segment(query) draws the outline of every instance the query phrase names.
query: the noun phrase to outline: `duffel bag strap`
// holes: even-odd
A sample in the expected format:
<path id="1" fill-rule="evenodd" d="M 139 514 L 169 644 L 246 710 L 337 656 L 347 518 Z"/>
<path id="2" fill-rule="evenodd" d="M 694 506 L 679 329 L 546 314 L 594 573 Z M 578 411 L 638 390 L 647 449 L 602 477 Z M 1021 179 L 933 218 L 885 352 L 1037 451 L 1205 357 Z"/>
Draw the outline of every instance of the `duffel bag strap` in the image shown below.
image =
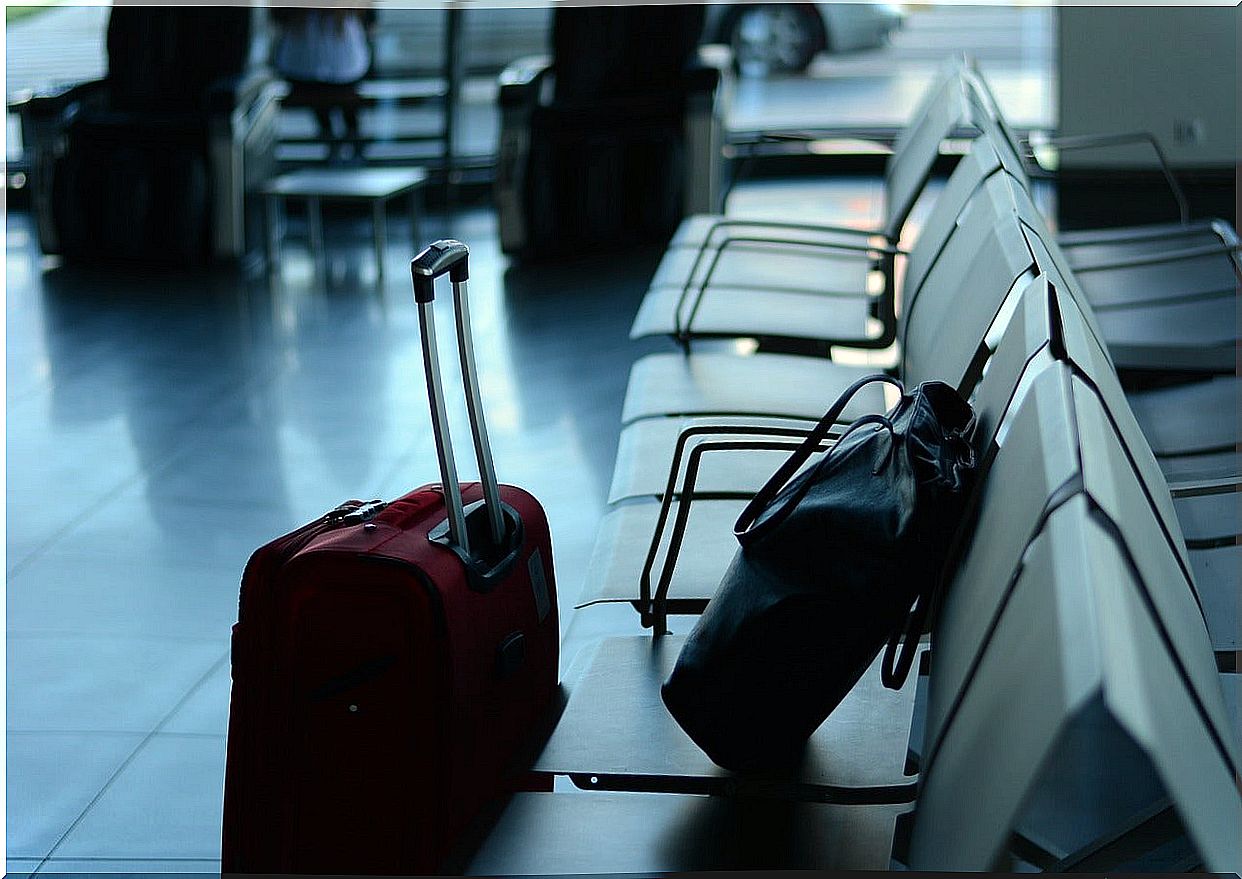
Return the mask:
<path id="1" fill-rule="evenodd" d="M 903 625 L 898 626 L 891 634 L 886 647 L 881 669 L 882 683 L 888 688 L 897 690 L 903 687 L 913 663 L 922 634 L 933 611 L 948 584 L 956 572 L 966 551 L 969 538 L 973 535 L 975 522 L 983 495 L 980 486 L 991 465 L 991 458 L 987 458 L 976 474 L 960 519 L 958 523 L 942 567 L 935 582 L 921 589 Z"/>
<path id="2" fill-rule="evenodd" d="M 891 634 L 887 643 L 881 669 L 881 675 L 884 686 L 890 689 L 899 690 L 903 687 L 915 658 L 922 631 L 927 619 L 932 597 L 932 590 L 923 590 L 917 597 L 914 606 L 906 618 L 903 625 L 897 627 Z"/>
<path id="3" fill-rule="evenodd" d="M 746 536 L 760 515 L 808 459 L 819 450 L 821 443 L 837 423 L 840 416 L 854 396 L 865 387 L 875 382 L 883 382 L 893 385 L 904 395 L 904 385 L 896 378 L 881 372 L 858 380 L 845 391 L 829 409 L 807 436 L 803 442 L 763 486 L 742 511 L 734 526 L 735 537 L 741 539 Z M 869 418 L 867 422 L 874 422 L 875 418 Z"/>

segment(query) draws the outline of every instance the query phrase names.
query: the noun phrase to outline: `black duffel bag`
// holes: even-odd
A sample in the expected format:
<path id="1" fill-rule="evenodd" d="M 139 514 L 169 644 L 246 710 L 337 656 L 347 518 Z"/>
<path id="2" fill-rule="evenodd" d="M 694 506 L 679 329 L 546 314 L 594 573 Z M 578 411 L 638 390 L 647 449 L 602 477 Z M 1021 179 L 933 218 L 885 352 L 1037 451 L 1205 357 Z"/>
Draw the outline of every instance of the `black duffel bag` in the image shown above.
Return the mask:
<path id="1" fill-rule="evenodd" d="M 818 449 L 855 392 L 877 380 L 903 386 L 890 376 L 879 375 L 858 381 L 837 401 L 806 439 L 745 508 L 734 527 L 740 546 L 716 593 L 685 642 L 673 672 L 662 688 L 663 701 L 683 729 L 719 766 L 736 770 L 775 769 L 797 763 L 808 738 L 841 702 L 887 643 L 883 672 L 884 684 L 899 689 L 908 674 L 929 605 L 942 574 L 976 466 L 971 441 L 976 418 L 970 406 L 948 384 L 928 382 L 903 395 L 888 415 L 867 415 L 854 422 L 818 463 L 801 473 L 797 472 Z"/>

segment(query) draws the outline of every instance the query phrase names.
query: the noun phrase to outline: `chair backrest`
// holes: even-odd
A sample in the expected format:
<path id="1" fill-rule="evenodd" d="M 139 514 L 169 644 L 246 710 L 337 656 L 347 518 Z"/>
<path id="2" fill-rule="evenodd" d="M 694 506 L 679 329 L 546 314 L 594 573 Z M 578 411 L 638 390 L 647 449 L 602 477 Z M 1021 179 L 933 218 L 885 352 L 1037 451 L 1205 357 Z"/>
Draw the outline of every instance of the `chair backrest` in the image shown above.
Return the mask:
<path id="1" fill-rule="evenodd" d="M 1044 867 L 1124 867 L 1154 847 L 1106 845 L 1143 810 L 1183 829 L 1193 849 L 1187 857 L 1212 869 L 1238 864 L 1242 801 L 1233 782 L 1241 761 L 1231 735 L 1207 631 L 1168 489 L 1121 390 L 1090 310 L 1021 180 L 1010 173 L 997 148 L 1001 167 L 966 206 L 902 318 L 906 376 L 911 383 L 936 370 L 968 391 L 974 374 L 982 473 L 965 530 L 968 535 L 935 619 L 922 783 L 909 860 L 913 868 L 1003 869 L 1015 834 L 1028 852 L 1043 850 Z M 1169 846 L 1146 863 L 1168 867 Z M 980 138 L 997 143 L 998 131 L 984 123 Z M 978 343 L 973 359 L 963 367 L 972 339 Z"/>
<path id="2" fill-rule="evenodd" d="M 1056 692 L 1073 684 L 1071 673 L 1082 673 L 1097 690 L 1105 684 L 1090 664 L 1116 655 L 1115 635 L 1092 624 L 1121 612 L 1113 598 L 1090 595 L 1096 582 L 1056 566 L 1052 583 L 1024 587 L 1036 543 L 1068 506 L 1079 505 L 1107 547 L 1091 556 L 1092 564 L 1103 554 L 1117 557 L 1129 611 L 1143 614 L 1134 624 L 1146 637 L 1143 658 L 1180 686 L 1180 710 L 1190 713 L 1191 738 L 1214 754 L 1204 765 L 1227 778 L 1237 764 L 1205 628 L 1193 594 L 1160 530 L 1098 399 L 1068 364 L 1040 358 L 1048 350 L 1031 344 L 1051 322 L 1040 315 L 1041 303 L 1055 321 L 1056 291 L 1043 278 L 1028 291 L 980 387 L 980 396 L 998 400 L 1017 387 L 979 488 L 971 538 L 936 620 L 925 742 L 925 775 L 918 820 L 940 828 L 915 845 L 912 866 L 986 869 L 994 866 L 1046 761 L 1069 730 L 1094 743 L 1100 722 L 1079 723 L 1085 691 Z M 1104 834 L 1108 824 L 1128 816 L 1152 788 L 1129 778 L 1112 792 L 1093 778 L 1083 787 L 1101 801 L 1092 819 Z M 1052 701 L 1034 708 L 1028 686 L 997 684 L 1008 675 L 1020 682 L 1027 664 L 1033 678 Z M 1059 630 L 1014 605 L 1047 602 L 1039 614 L 1066 612 Z M 1156 743 L 1172 761 L 1193 758 L 1178 739 Z M 1032 349 L 1026 373 L 1016 384 L 1004 365 Z M 1124 727 L 1111 713 L 1134 707 L 1113 704 L 1099 691 L 1105 725 Z M 982 779 L 987 806 L 976 809 L 963 794 Z M 1062 789 L 1049 794 L 1060 808 L 1073 807 L 1073 793 Z M 1201 854 L 1225 845 L 1209 827 Z M 1029 712 L 1024 726 L 1006 731 L 1009 714 Z M 940 843 L 935 834 L 952 831 L 963 849 Z M 1202 808 L 1204 792 L 1187 793 L 1190 808 Z M 1008 753 L 1014 742 L 1031 748 L 1030 754 Z M 1086 600 L 1097 605 L 1091 614 L 1073 606 Z M 1124 730 L 1121 739 L 1134 739 L 1138 733 Z M 1013 346 L 1012 339 L 1026 336 L 1028 343 Z"/>
<path id="3" fill-rule="evenodd" d="M 1011 865 L 1007 850 L 1016 831 L 1045 851 L 1053 866 L 1073 867 L 1075 857 L 1108 855 L 1094 845 L 1133 824 L 1134 813 L 1144 808 L 1157 813 L 1165 804 L 1192 844 L 1194 858 L 1212 870 L 1234 869 L 1238 863 L 1242 807 L 1229 765 L 1168 650 L 1121 542 L 1097 519 L 1083 494 L 1056 507 L 1015 566 L 995 582 L 973 584 L 972 597 L 986 601 L 991 612 L 989 646 L 973 660 L 970 683 L 961 692 L 948 728 L 940 727 L 938 740 L 924 766 L 908 861 L 913 869 L 1005 869 Z M 958 583 L 945 607 L 937 639 L 955 637 L 963 602 Z M 951 668 L 937 640 L 932 666 L 931 693 L 944 686 Z M 1115 855 L 1120 863 L 1099 865 L 1108 870 L 1138 860 L 1133 853 Z M 1039 812 L 1061 818 L 1061 822 L 1031 827 Z M 1082 765 L 1084 775 L 1064 776 L 1065 765 Z"/>
<path id="4" fill-rule="evenodd" d="M 1017 178 L 1029 184 L 1029 179 L 1022 156 L 1023 152 L 1021 142 L 1001 111 L 999 103 L 987 82 L 970 59 L 963 63 L 962 74 L 972 99 L 983 112 L 976 119 L 976 124 L 986 136 L 993 137 L 1001 150 L 1006 169 Z"/>
<path id="5" fill-rule="evenodd" d="M 1070 271 L 1053 235 L 1048 229 L 1025 190 L 1014 190 L 1014 197 L 1026 241 L 1034 254 L 1041 271 L 1053 288 L 1053 305 L 1056 310 L 1057 357 L 1068 362 L 1101 398 L 1119 436 L 1126 456 L 1137 473 L 1149 501 L 1158 514 L 1161 525 L 1187 576 L 1193 578 L 1182 532 L 1163 473 L 1128 403 L 1087 297 Z"/>
<path id="6" fill-rule="evenodd" d="M 988 585 L 993 578 L 978 576 L 977 570 L 997 571 L 1016 561 L 1051 502 L 1082 492 L 1123 540 L 1152 592 L 1151 601 L 1168 633 L 1168 642 L 1203 704 L 1210 707 L 1217 684 L 1206 626 L 1175 517 L 1170 533 L 1167 486 L 1160 495 L 1149 487 L 1107 403 L 1081 369 L 1066 360 L 1062 350 L 1062 306 L 1056 288 L 1043 275 L 1028 288 L 976 394 L 975 405 L 980 414 L 982 475 L 971 544 L 963 556 L 953 590 L 966 589 L 958 581 Z M 980 628 L 988 601 L 964 599 L 968 624 L 958 623 L 953 636 L 937 646 L 937 655 L 950 667 L 964 671 L 970 663 L 954 658 L 978 650 Z M 961 682 L 948 673 L 946 689 L 933 694 L 928 721 L 930 735 L 944 721 L 944 694 L 958 692 Z M 1223 732 L 1228 724 L 1219 713 L 1213 718 Z M 1039 342 L 1045 333 L 1051 338 L 1046 348 Z"/>
<path id="7" fill-rule="evenodd" d="M 1156 511 L 1168 542 L 1172 546 L 1187 577 L 1193 577 L 1184 537 L 1164 474 L 1128 402 L 1112 362 L 1075 297 L 1067 291 L 1073 286 L 1073 278 L 1066 278 L 1053 268 L 1046 271 L 1055 289 L 1056 327 L 1059 350 L 1057 356 L 1070 363 L 1080 378 L 1090 386 L 1100 400 L 1152 506 Z"/>
<path id="8" fill-rule="evenodd" d="M 970 124 L 970 112 L 966 82 L 957 70 L 947 70 L 933 85 L 925 111 L 904 133 L 887 165 L 885 179 L 885 204 L 886 216 L 883 232 L 890 241 L 896 241 L 928 179 L 939 155 L 942 142 L 962 127 Z"/>
<path id="9" fill-rule="evenodd" d="M 946 59 L 935 73 L 910 115 L 908 124 L 899 131 L 894 143 L 890 162 L 900 160 L 932 107 L 951 81 L 962 77 L 969 68 L 969 60 L 960 52 Z"/>
<path id="10" fill-rule="evenodd" d="M 916 289 L 906 288 L 909 298 L 903 305 L 897 334 L 902 346 L 902 374 L 910 385 L 933 378 L 955 385 L 959 391 L 969 395 L 987 357 L 989 338 L 995 346 L 1020 291 L 1034 276 L 1034 260 L 1022 234 L 1013 203 L 1012 191 L 1018 185 L 1004 173 L 992 175 L 977 191 L 957 219 L 938 258 Z"/>
<path id="11" fill-rule="evenodd" d="M 127 111 L 185 113 L 204 109 L 206 89 L 217 80 L 242 74 L 250 57 L 253 10 L 246 8 L 180 7 L 116 6 L 110 10 L 106 38 L 111 109 Z"/>
<path id="12" fill-rule="evenodd" d="M 1075 492 L 1079 467 L 1067 370 L 1043 369 L 1029 382 L 1004 415 L 1006 426 L 1002 441 L 983 462 L 984 471 L 968 524 L 969 541 L 944 596 L 933 637 L 936 677 L 929 693 L 925 740 L 933 748 L 951 719 L 957 696 L 966 689 L 973 663 L 989 637 L 1007 589 L 1021 565 L 1022 556 L 1053 508 Z"/>
<path id="13" fill-rule="evenodd" d="M 1202 606 L 1191 573 L 1184 568 L 1136 472 L 1102 400 L 1082 378 L 1075 374 L 1071 379 L 1075 423 L 1077 427 L 1083 489 L 1098 519 L 1124 546 L 1128 562 L 1134 568 L 1157 625 L 1176 664 L 1235 767 L 1242 765 L 1235 751 L 1228 717 L 1223 704 L 1212 647 Z"/>
<path id="14" fill-rule="evenodd" d="M 1041 368 L 1054 360 L 1053 341 L 1057 326 L 1052 290 L 1046 276 L 1040 275 L 1027 285 L 1000 341 L 984 365 L 981 379 L 975 386 L 971 400 L 977 419 L 975 445 L 979 460 L 985 464 L 993 457 L 1008 426 L 1007 416 Z"/>
<path id="15" fill-rule="evenodd" d="M 911 298 L 904 291 L 918 289 L 931 267 L 939 257 L 953 230 L 955 222 L 971 199 L 987 179 L 1002 167 L 997 151 L 989 139 L 980 138 L 975 140 L 946 182 L 922 225 L 905 265 L 898 305 L 903 306 Z"/>

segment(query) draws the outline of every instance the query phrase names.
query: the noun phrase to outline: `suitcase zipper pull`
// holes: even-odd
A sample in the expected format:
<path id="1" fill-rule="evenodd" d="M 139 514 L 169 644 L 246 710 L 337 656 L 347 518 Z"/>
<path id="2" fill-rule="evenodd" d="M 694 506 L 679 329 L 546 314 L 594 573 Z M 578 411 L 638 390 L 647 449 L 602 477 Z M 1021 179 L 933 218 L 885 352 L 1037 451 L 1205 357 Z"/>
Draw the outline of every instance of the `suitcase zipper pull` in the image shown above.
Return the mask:
<path id="1" fill-rule="evenodd" d="M 356 505 L 357 502 L 351 501 L 343 504 L 327 514 L 324 518 L 327 522 L 341 527 L 350 526 L 367 522 L 389 505 L 384 501 L 377 499 Z"/>

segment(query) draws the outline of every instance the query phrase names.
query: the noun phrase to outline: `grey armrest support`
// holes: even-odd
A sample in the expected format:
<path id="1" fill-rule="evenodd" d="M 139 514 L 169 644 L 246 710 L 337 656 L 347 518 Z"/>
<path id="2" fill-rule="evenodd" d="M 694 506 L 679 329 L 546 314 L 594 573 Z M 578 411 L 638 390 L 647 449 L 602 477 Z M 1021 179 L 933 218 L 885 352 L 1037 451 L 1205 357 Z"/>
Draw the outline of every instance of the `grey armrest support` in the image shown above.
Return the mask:
<path id="1" fill-rule="evenodd" d="M 1242 490 L 1242 476 L 1231 476 L 1211 479 L 1191 480 L 1170 483 L 1169 487 L 1171 495 L 1175 499 L 1228 493 Z"/>
<path id="2" fill-rule="evenodd" d="M 704 257 L 708 252 L 704 247 L 698 251 L 677 303 L 674 328 L 677 339 L 685 346 L 694 336 L 691 327 L 702 300 L 708 289 L 725 252 L 735 245 L 756 244 L 835 251 L 873 257 L 878 268 L 886 260 L 891 260 L 905 252 L 891 246 L 857 243 L 825 241 L 821 242 L 807 241 L 792 238 L 784 239 L 768 236 L 734 236 L 726 239 L 714 250 L 705 274 L 695 289 L 697 276 Z M 688 315 L 682 318 L 688 299 L 692 303 Z"/>
<path id="3" fill-rule="evenodd" d="M 1148 143 L 1154 152 L 1161 169 L 1179 209 L 1180 220 L 1183 225 L 1188 224 L 1190 215 L 1188 203 L 1184 192 L 1175 177 L 1163 149 L 1153 133 L 1145 131 L 1111 134 L 1083 135 L 1049 138 L 1040 142 L 1040 145 L 1046 145 L 1061 151 L 1069 151 L 1141 143 Z"/>
<path id="4" fill-rule="evenodd" d="M 691 506 L 697 495 L 694 491 L 702 458 L 705 453 L 715 451 L 787 451 L 792 454 L 802 446 L 802 441 L 781 441 L 774 438 L 784 433 L 800 440 L 801 431 L 770 429 L 739 428 L 736 432 L 760 435 L 766 432 L 770 438 L 747 440 L 704 441 L 694 446 L 689 454 L 681 492 L 667 490 L 663 500 L 659 519 L 649 550 L 640 582 L 642 603 L 642 624 L 653 629 L 653 635 L 667 634 L 667 598 L 675 566 L 683 543 Z M 653 592 L 651 584 L 652 570 L 674 498 L 677 505 L 677 513 L 658 583 Z M 825 451 L 836 441 L 836 437 L 825 437 L 817 446 L 818 451 Z M 670 470 L 670 485 L 674 482 L 681 461 L 675 459 Z M 682 435 L 685 439 L 689 432 Z"/>
<path id="5" fill-rule="evenodd" d="M 795 450 L 800 443 L 781 442 L 788 439 L 804 440 L 812 428 L 791 428 L 775 425 L 712 424 L 686 428 L 678 436 L 659 513 L 640 580 L 642 625 L 660 631 L 667 616 L 666 599 L 672 573 L 685 531 L 691 502 L 696 496 L 695 489 L 700 460 L 706 451 L 739 450 Z M 657 589 L 652 589 L 652 575 L 674 501 L 678 507 L 678 516 Z M 730 442 L 718 438 L 749 436 L 757 439 Z M 689 462 L 683 474 L 682 462 L 692 442 L 696 442 L 689 452 Z M 737 497 L 749 498 L 754 492 L 739 491 Z M 836 436 L 829 436 L 824 443 L 835 442 Z M 681 490 L 677 489 L 679 477 L 682 483 Z"/>

